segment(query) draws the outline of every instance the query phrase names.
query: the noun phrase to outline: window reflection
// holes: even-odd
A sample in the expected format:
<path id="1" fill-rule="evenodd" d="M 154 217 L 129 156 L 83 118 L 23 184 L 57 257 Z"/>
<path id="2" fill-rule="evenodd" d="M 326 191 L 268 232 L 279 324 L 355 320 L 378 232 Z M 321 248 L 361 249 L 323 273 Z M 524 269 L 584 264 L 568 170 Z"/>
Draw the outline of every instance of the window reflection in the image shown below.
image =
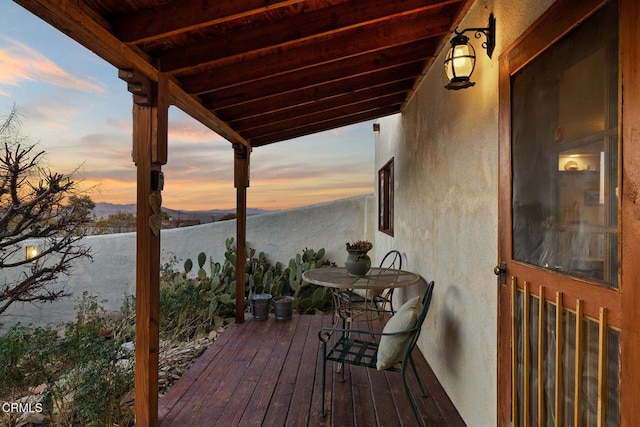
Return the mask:
<path id="1" fill-rule="evenodd" d="M 514 259 L 617 287 L 617 205 L 618 122 L 617 115 L 617 9 L 614 5 L 604 9 L 517 73 L 512 80 L 513 223 Z"/>

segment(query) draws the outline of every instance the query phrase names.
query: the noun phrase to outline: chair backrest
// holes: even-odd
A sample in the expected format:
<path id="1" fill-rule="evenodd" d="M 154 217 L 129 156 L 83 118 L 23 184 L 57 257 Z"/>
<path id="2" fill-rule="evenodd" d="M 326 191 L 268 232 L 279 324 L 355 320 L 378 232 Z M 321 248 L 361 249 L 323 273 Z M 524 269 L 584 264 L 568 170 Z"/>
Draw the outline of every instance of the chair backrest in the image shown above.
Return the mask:
<path id="1" fill-rule="evenodd" d="M 403 365 L 405 364 L 406 360 L 415 346 L 421 331 L 421 329 L 429 309 L 435 284 L 433 280 L 428 283 L 427 288 L 424 295 L 422 299 L 422 308 L 417 320 L 415 328 L 415 332 L 413 333 L 411 338 L 405 349 L 405 352 L 403 358 Z"/>
<path id="2" fill-rule="evenodd" d="M 397 250 L 391 250 L 384 256 L 380 264 L 380 268 L 389 268 L 398 270 L 402 270 L 402 258 L 401 253 Z"/>
<path id="3" fill-rule="evenodd" d="M 422 299 L 422 309 L 420 314 L 418 318 L 417 324 L 418 328 L 420 328 L 425 319 L 430 306 L 431 301 L 435 284 L 433 280 L 428 283 L 427 288 L 424 295 Z"/>

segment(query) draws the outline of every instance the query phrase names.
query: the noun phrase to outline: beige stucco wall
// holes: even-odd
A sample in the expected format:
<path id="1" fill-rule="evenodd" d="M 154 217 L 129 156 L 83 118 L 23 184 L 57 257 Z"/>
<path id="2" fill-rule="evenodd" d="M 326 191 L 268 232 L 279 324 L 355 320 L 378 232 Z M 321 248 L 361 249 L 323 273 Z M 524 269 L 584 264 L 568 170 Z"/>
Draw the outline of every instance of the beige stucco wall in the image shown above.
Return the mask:
<path id="1" fill-rule="evenodd" d="M 394 156 L 395 178 L 395 236 L 391 237 L 379 232 L 375 232 L 375 251 L 377 256 L 393 247 L 403 252 L 406 269 L 418 272 L 427 280 L 435 280 L 434 298 L 419 345 L 448 394 L 469 426 L 496 426 L 497 392 L 497 285 L 493 269 L 497 262 L 498 214 L 498 57 L 552 2 L 548 0 L 475 1 L 459 28 L 486 26 L 491 11 L 497 19 L 497 45 L 492 59 L 488 58 L 479 41 L 470 36 L 478 57 L 472 80 L 477 86 L 464 90 L 448 92 L 442 65 L 446 51 L 442 52 L 431 71 L 425 77 L 414 97 L 401 114 L 379 120 L 380 132 L 376 136 L 376 171 Z"/>
<path id="2" fill-rule="evenodd" d="M 289 259 L 306 248 L 325 248 L 327 259 L 342 265 L 346 256 L 344 246 L 347 241 L 371 238 L 372 228 L 368 219 L 374 215 L 375 207 L 372 195 L 365 195 L 311 206 L 249 217 L 247 221 L 247 246 L 264 252 L 271 261 L 288 263 Z M 4 324 L 4 329 L 18 322 L 25 324 L 45 325 L 52 322 L 65 322 L 74 319 L 76 300 L 85 291 L 103 301 L 103 306 L 110 310 L 118 310 L 125 295 L 135 295 L 135 232 L 100 236 L 91 236 L 84 239 L 85 245 L 92 248 L 94 260 L 77 262 L 71 275 L 63 280 L 65 289 L 74 295 L 48 304 L 37 305 L 17 303 L 0 317 L 0 324 Z M 236 221 L 226 221 L 192 227 L 164 230 L 161 235 L 162 263 L 166 262 L 175 256 L 180 262 L 174 267 L 181 271 L 183 260 L 191 257 L 195 264 L 199 252 L 203 252 L 217 261 L 224 261 L 225 239 L 236 236 Z M 0 283 L 10 282 L 27 268 L 0 270 Z M 28 241 L 25 245 L 38 244 L 37 241 Z"/>

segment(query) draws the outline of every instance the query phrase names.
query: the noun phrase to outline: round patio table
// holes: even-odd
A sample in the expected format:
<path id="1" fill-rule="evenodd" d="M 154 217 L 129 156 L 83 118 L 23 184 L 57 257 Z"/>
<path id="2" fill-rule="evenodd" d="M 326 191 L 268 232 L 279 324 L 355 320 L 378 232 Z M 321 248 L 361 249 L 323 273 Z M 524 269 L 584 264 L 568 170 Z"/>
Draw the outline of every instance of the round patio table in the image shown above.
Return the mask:
<path id="1" fill-rule="evenodd" d="M 373 266 L 365 276 L 356 276 L 351 274 L 343 267 L 323 267 L 303 272 L 302 278 L 308 282 L 325 287 L 331 288 L 333 296 L 333 306 L 335 315 L 348 323 L 349 328 L 353 319 L 360 314 L 368 312 L 376 312 L 380 314 L 378 307 L 379 302 L 374 301 L 374 296 L 379 295 L 382 290 L 392 288 L 403 288 L 411 286 L 420 281 L 420 276 L 414 273 L 403 270 L 374 267 Z M 367 290 L 372 293 L 367 292 L 364 301 L 352 304 L 354 295 L 351 291 L 355 289 Z M 388 302 L 383 300 L 382 305 Z"/>
<path id="2" fill-rule="evenodd" d="M 342 267 L 325 267 L 310 270 L 303 272 L 302 277 L 304 280 L 317 285 L 343 290 L 360 289 L 376 289 L 399 288 L 407 287 L 416 284 L 420 279 L 420 275 L 403 270 L 372 267 L 366 275 L 362 276 L 355 276 L 347 272 L 346 268 Z"/>

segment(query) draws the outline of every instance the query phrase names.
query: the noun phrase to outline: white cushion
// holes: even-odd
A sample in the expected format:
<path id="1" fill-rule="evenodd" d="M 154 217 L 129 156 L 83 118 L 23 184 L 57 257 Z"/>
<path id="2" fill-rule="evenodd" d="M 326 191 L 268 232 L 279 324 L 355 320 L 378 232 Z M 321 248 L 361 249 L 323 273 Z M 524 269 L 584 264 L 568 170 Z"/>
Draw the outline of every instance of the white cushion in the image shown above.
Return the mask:
<path id="1" fill-rule="evenodd" d="M 377 369 L 382 370 L 390 368 L 394 366 L 401 361 L 406 344 L 410 338 L 410 334 L 391 336 L 383 335 L 380 340 L 377 357 Z M 389 320 L 383 329 L 383 333 L 392 333 L 404 331 L 413 328 L 416 324 L 420 312 L 422 308 L 421 300 L 421 296 L 416 296 L 405 303 Z"/>

